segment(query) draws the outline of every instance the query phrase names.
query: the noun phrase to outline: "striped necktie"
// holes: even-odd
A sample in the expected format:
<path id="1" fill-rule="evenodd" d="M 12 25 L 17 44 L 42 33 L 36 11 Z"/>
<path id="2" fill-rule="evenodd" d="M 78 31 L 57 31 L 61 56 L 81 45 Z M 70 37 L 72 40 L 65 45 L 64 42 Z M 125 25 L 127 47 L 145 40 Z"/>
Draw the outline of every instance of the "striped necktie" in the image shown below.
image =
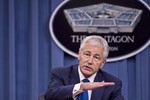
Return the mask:
<path id="1" fill-rule="evenodd" d="M 79 96 L 77 100 L 88 100 L 88 91 L 86 90 L 82 92 Z M 81 81 L 86 82 L 91 82 L 87 79 L 84 79 Z"/>

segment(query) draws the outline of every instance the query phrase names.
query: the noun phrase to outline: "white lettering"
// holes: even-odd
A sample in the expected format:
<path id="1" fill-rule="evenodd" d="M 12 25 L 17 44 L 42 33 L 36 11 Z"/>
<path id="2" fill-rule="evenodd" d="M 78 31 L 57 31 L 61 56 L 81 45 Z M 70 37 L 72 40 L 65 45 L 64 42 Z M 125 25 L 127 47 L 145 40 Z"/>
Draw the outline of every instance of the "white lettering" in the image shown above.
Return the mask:
<path id="1" fill-rule="evenodd" d="M 71 35 L 72 41 L 72 43 L 78 43 L 82 41 L 86 36 L 87 35 L 80 35 L 82 36 L 76 35 Z"/>
<path id="2" fill-rule="evenodd" d="M 134 43 L 134 41 L 135 37 L 133 36 L 114 36 L 108 35 L 103 37 L 107 40 L 108 43 Z"/>
<path id="3" fill-rule="evenodd" d="M 118 51 L 118 47 L 109 47 L 110 51 Z"/>

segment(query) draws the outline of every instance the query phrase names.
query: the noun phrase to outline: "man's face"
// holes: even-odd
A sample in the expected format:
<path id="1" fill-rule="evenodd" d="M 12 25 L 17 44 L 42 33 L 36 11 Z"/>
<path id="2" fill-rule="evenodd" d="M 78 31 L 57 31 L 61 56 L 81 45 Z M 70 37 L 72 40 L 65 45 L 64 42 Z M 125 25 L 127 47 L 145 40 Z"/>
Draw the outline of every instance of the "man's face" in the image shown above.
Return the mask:
<path id="1" fill-rule="evenodd" d="M 93 45 L 89 43 L 86 43 L 83 49 L 80 50 L 78 54 L 78 57 L 80 69 L 82 73 L 85 77 L 89 77 L 95 73 L 101 68 L 102 68 L 105 62 L 103 55 L 104 49 L 105 48 L 98 47 Z"/>

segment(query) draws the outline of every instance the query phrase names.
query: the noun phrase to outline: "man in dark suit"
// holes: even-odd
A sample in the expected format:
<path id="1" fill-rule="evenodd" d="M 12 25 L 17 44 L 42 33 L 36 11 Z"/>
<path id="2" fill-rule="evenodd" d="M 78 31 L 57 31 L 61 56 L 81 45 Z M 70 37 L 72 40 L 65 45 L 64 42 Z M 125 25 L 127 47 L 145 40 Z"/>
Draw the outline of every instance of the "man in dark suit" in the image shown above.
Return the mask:
<path id="1" fill-rule="evenodd" d="M 45 99 L 48 100 L 78 100 L 78 98 L 84 91 L 88 91 L 88 100 L 124 100 L 124 99 L 121 93 L 122 83 L 119 79 L 109 74 L 101 69 L 105 63 L 108 55 L 109 53 L 109 47 L 107 41 L 103 38 L 99 36 L 87 36 L 87 37 L 83 39 L 80 46 L 78 55 L 79 65 L 75 65 L 68 67 L 64 67 L 56 68 L 52 70 L 51 80 L 47 91 L 45 94 Z M 83 79 L 87 79 L 91 82 L 85 82 L 87 83 L 82 82 Z"/>

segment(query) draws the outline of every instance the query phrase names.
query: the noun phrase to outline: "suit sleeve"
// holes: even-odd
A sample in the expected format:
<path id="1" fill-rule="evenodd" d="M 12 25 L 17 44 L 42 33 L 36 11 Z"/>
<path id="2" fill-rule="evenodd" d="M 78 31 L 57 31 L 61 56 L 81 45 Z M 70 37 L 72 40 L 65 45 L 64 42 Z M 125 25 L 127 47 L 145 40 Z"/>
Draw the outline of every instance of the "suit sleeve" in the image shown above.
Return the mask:
<path id="1" fill-rule="evenodd" d="M 49 83 L 48 89 L 45 94 L 45 99 L 48 100 L 64 100 L 71 99 L 72 97 L 72 92 L 75 84 L 71 84 L 71 85 L 65 83 L 65 80 L 67 80 L 67 76 L 66 79 L 63 78 L 64 74 L 61 70 L 55 69 L 52 71 L 50 85 Z"/>
<path id="2" fill-rule="evenodd" d="M 124 96 L 123 98 L 121 91 L 122 87 L 122 82 L 120 81 L 119 80 L 116 84 L 116 86 L 111 96 L 111 99 L 109 100 L 124 100 Z"/>

